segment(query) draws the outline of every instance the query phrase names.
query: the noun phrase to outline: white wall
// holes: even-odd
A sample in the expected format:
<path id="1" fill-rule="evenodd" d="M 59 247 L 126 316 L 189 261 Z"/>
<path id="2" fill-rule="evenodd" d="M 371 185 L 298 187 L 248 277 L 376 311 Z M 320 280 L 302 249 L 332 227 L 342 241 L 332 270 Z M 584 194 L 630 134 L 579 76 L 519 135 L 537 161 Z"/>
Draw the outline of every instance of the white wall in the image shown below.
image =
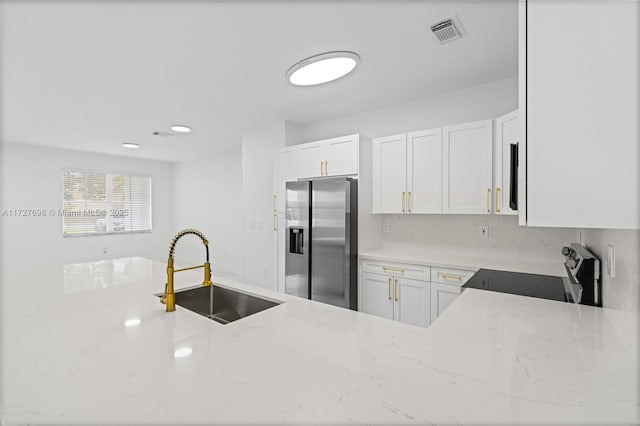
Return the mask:
<path id="1" fill-rule="evenodd" d="M 174 184 L 173 211 L 175 223 L 175 232 L 185 228 L 195 228 L 201 230 L 210 241 L 210 252 L 213 274 L 221 273 L 238 276 L 242 276 L 242 205 L 243 201 L 242 192 L 242 149 L 239 147 L 207 157 L 178 163 L 174 165 Z M 195 265 L 204 261 L 204 249 L 199 239 L 187 236 L 177 244 L 176 261 Z"/>
<path id="2" fill-rule="evenodd" d="M 495 117 L 518 108 L 518 79 L 514 77 L 498 81 L 445 93 L 379 109 L 363 112 L 325 121 L 304 125 L 302 129 L 302 141 L 310 141 L 356 133 L 360 133 L 372 138 L 432 128 L 446 125 Z"/>
<path id="3" fill-rule="evenodd" d="M 588 247 L 602 262 L 603 305 L 608 308 L 630 311 L 640 312 L 640 230 L 613 230 L 589 229 L 582 232 L 582 243 Z M 611 278 L 607 273 L 607 253 L 608 245 L 614 246 L 616 259 L 615 266 L 615 278 Z"/>
<path id="4" fill-rule="evenodd" d="M 2 239 L 6 280 L 9 271 L 39 262 L 69 263 L 128 256 L 143 256 L 160 260 L 166 259 L 168 246 L 173 233 L 172 206 L 173 183 L 171 164 L 158 162 L 17 144 L 5 144 L 3 159 L 3 204 L 5 209 L 61 209 L 63 204 L 62 183 L 62 169 L 71 168 L 148 175 L 152 177 L 153 229 L 151 233 L 62 238 L 62 218 L 57 216 L 37 217 L 2 217 L 3 229 Z M 107 255 L 102 253 L 106 247 Z"/>
<path id="5" fill-rule="evenodd" d="M 285 146 L 286 136 L 286 122 L 280 121 L 263 126 L 251 132 L 244 134 L 242 140 L 242 183 L 243 189 L 242 210 L 244 215 L 242 232 L 243 260 L 243 277 L 245 282 L 254 285 L 276 290 L 275 245 L 277 237 L 272 225 L 273 215 L 274 171 L 274 156 L 276 150 Z"/>

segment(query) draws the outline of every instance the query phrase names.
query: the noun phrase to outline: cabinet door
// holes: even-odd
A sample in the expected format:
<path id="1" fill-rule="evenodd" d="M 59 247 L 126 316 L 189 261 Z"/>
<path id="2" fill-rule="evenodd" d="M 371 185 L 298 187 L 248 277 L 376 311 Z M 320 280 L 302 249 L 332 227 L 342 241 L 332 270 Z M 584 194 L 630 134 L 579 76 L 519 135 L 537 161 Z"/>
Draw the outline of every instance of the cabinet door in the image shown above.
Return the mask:
<path id="1" fill-rule="evenodd" d="M 511 161 L 511 146 L 518 144 L 519 138 L 519 126 L 518 111 L 514 111 L 496 119 L 494 153 L 494 213 L 499 214 L 508 214 L 515 215 L 519 212 L 510 207 L 511 177 L 512 168 Z M 513 172 L 518 173 L 514 168 Z"/>
<path id="2" fill-rule="evenodd" d="M 440 128 L 407 134 L 407 212 L 412 213 L 442 213 L 442 132 Z"/>
<path id="3" fill-rule="evenodd" d="M 526 85 L 527 191 L 527 225 L 548 227 L 597 228 L 640 228 L 640 185 L 638 161 L 640 157 L 640 127 L 637 122 L 640 115 L 640 40 L 638 36 L 640 5 L 639 1 L 601 1 L 577 2 L 527 1 L 526 6 L 526 54 Z M 609 31 L 601 25 L 606 22 L 615 24 L 615 31 Z"/>
<path id="4" fill-rule="evenodd" d="M 429 292 L 428 290 L 429 284 L 423 281 L 414 280 L 394 277 L 393 280 L 394 288 L 394 292 L 393 296 L 395 304 L 394 309 L 394 319 L 401 322 L 418 326 L 425 327 L 430 324 L 430 315 Z"/>
<path id="5" fill-rule="evenodd" d="M 285 205 L 285 198 L 286 182 L 291 181 L 295 181 L 298 179 L 297 146 L 280 150 L 276 152 L 275 165 L 275 189 L 274 193 L 275 197 L 274 202 L 274 207 L 277 213 L 284 213 Z"/>
<path id="6" fill-rule="evenodd" d="M 394 309 L 393 294 L 393 278 L 381 275 L 368 273 L 363 273 L 361 285 L 362 295 L 362 311 L 366 313 L 393 320 L 394 316 L 393 307 Z"/>
<path id="7" fill-rule="evenodd" d="M 358 174 L 358 134 L 344 137 L 332 139 L 325 141 L 326 145 L 325 173 L 329 176 L 350 175 Z"/>
<path id="8" fill-rule="evenodd" d="M 406 209 L 406 193 L 407 189 L 406 168 L 407 157 L 406 148 L 406 134 L 394 136 L 374 139 L 372 143 L 372 150 L 373 154 L 372 167 L 373 207 L 373 213 L 404 213 Z"/>
<path id="9" fill-rule="evenodd" d="M 431 323 L 457 298 L 461 291 L 461 287 L 457 285 L 452 285 L 431 282 L 431 314 Z"/>
<path id="10" fill-rule="evenodd" d="M 325 145 L 323 142 L 317 142 L 313 143 L 309 143 L 298 146 L 298 174 L 299 178 L 303 178 L 318 177 L 324 175 Z"/>
<path id="11" fill-rule="evenodd" d="M 444 198 L 443 213 L 490 214 L 492 210 L 492 147 L 493 143 L 492 130 L 492 120 L 484 120 L 475 122 L 446 127 L 444 131 L 443 184 L 444 184 L 443 193 Z"/>

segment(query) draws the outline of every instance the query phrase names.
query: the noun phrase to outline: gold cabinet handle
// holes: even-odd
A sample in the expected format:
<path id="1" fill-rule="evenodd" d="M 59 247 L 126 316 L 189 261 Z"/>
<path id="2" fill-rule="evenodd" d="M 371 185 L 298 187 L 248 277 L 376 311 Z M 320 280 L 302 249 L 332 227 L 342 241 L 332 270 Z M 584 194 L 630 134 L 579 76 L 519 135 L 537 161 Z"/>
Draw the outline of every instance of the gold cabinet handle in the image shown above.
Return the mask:
<path id="1" fill-rule="evenodd" d="M 404 269 L 391 267 L 383 266 L 383 269 L 385 272 L 390 271 L 401 273 L 403 273 L 403 275 L 405 271 Z"/>
<path id="2" fill-rule="evenodd" d="M 498 186 L 496 189 L 496 213 L 500 213 L 501 212 L 500 207 L 500 189 Z"/>
<path id="3" fill-rule="evenodd" d="M 273 230 L 276 231 L 277 231 L 277 216 L 274 212 L 273 219 Z"/>
<path id="4" fill-rule="evenodd" d="M 412 209 L 412 193 L 410 192 L 408 192 L 408 203 L 407 201 L 408 207 L 408 212 L 410 213 Z"/>
<path id="5" fill-rule="evenodd" d="M 396 303 L 398 300 L 398 280 L 396 277 L 395 281 L 394 292 L 394 296 Z"/>
<path id="6" fill-rule="evenodd" d="M 328 176 L 328 160 L 326 160 L 325 163 L 325 176 Z"/>
<path id="7" fill-rule="evenodd" d="M 463 277 L 459 275 L 443 274 L 442 273 L 442 277 L 446 280 L 453 280 L 462 281 Z"/>
<path id="8" fill-rule="evenodd" d="M 321 176 L 325 175 L 324 174 L 323 169 L 324 161 L 321 161 L 320 166 Z"/>
<path id="9" fill-rule="evenodd" d="M 389 278 L 388 283 L 388 300 L 390 300 L 392 299 L 391 294 L 391 288 L 392 278 Z"/>
<path id="10" fill-rule="evenodd" d="M 402 192 L 402 212 L 405 213 L 405 192 Z"/>
<path id="11" fill-rule="evenodd" d="M 487 212 L 490 213 L 491 211 L 491 188 L 488 188 L 487 191 Z"/>

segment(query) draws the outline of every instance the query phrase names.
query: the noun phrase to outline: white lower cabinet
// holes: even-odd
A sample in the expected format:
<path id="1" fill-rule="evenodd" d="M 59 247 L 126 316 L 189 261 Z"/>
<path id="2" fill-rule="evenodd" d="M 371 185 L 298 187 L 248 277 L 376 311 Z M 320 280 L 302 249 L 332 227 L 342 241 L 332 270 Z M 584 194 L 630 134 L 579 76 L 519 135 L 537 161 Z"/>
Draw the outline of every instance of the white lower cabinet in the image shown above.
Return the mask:
<path id="1" fill-rule="evenodd" d="M 430 299 L 431 305 L 431 323 L 457 298 L 461 291 L 461 286 L 448 284 L 435 283 L 431 283 L 431 295 Z"/>
<path id="2" fill-rule="evenodd" d="M 410 265 L 402 265 L 394 264 L 386 269 L 394 273 L 385 274 L 366 272 L 366 270 L 378 267 L 363 262 L 360 287 L 361 295 L 361 301 L 360 310 L 366 313 L 405 323 L 425 327 L 429 325 L 431 320 L 430 309 L 430 285 L 428 280 L 412 279 L 401 276 L 405 273 L 409 273 L 421 268 L 421 275 L 429 277 L 428 267 L 417 267 Z"/>
<path id="3" fill-rule="evenodd" d="M 361 296 L 359 308 L 362 312 L 400 322 L 425 327 L 429 326 L 458 296 L 461 292 L 463 284 L 475 273 L 471 270 L 454 269 L 398 263 L 364 259 L 361 262 L 360 291 Z"/>

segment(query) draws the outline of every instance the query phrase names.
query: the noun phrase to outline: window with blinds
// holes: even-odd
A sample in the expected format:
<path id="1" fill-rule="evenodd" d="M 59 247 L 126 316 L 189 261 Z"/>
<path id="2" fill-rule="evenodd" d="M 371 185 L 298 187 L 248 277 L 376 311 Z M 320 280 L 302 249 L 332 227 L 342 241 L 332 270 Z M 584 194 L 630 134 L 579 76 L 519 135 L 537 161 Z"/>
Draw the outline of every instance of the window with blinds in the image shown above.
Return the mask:
<path id="1" fill-rule="evenodd" d="M 63 170 L 63 209 L 61 213 L 63 220 L 63 236 L 79 236 L 113 234 L 144 232 L 150 232 L 152 228 L 151 187 L 151 177 L 126 176 L 121 174 L 89 171 Z"/>

